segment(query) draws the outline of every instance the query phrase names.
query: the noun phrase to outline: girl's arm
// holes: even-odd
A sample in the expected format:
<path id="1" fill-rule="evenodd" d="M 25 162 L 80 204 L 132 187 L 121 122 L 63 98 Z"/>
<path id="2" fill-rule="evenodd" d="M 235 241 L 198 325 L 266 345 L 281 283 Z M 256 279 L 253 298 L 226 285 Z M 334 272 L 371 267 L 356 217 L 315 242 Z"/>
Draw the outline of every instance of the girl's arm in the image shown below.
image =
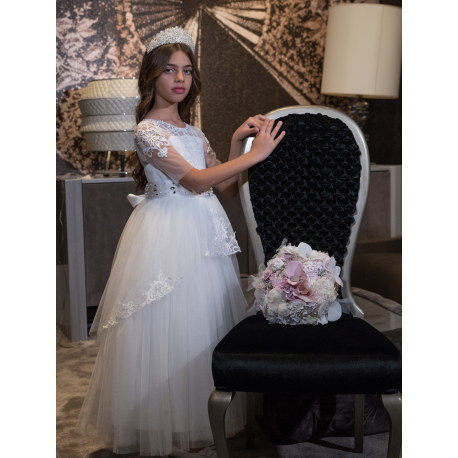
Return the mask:
<path id="1" fill-rule="evenodd" d="M 237 174 L 218 184 L 217 188 L 224 196 L 229 197 L 235 197 L 238 193 L 238 178 L 239 174 Z M 242 140 L 237 139 L 233 137 L 231 141 L 231 145 L 229 157 L 228 162 L 235 159 L 239 156 L 242 144 Z"/>
<path id="2" fill-rule="evenodd" d="M 269 119 L 262 115 L 258 114 L 257 116 L 251 117 L 235 131 L 231 140 L 231 146 L 228 161 L 230 161 L 238 157 L 240 154 L 241 147 L 243 140 L 249 136 L 253 136 L 259 133 L 264 123 Z M 237 174 L 232 177 L 216 185 L 216 187 L 225 197 L 235 197 L 238 193 L 238 180 L 239 174 Z M 217 165 L 213 163 L 211 166 Z"/>
<path id="3" fill-rule="evenodd" d="M 236 135 L 239 130 L 243 128 L 238 129 L 234 135 L 231 145 L 230 157 L 228 162 L 209 168 L 201 170 L 193 168 L 180 180 L 180 183 L 187 188 L 192 189 L 198 192 L 203 192 L 213 186 L 224 183 L 219 189 L 224 195 L 228 190 L 231 195 L 237 185 L 238 174 L 259 162 L 267 158 L 285 135 L 284 131 L 275 139 L 282 123 L 278 122 L 277 126 L 273 129 L 274 119 L 266 120 L 262 125 L 253 142 L 251 150 L 242 156 L 238 156 L 240 149 L 241 141 Z M 250 128 L 252 134 L 255 128 Z"/>

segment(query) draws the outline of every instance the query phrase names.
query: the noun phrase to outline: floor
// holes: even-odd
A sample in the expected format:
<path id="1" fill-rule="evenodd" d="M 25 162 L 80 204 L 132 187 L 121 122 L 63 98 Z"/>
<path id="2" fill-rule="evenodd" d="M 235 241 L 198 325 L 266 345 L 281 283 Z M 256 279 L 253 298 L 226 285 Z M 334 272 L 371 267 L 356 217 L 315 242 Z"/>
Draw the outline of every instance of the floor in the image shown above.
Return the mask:
<path id="1" fill-rule="evenodd" d="M 402 316 L 393 313 L 366 299 L 354 296 L 355 300 L 363 311 L 365 321 L 367 322 L 381 332 L 402 327 Z"/>

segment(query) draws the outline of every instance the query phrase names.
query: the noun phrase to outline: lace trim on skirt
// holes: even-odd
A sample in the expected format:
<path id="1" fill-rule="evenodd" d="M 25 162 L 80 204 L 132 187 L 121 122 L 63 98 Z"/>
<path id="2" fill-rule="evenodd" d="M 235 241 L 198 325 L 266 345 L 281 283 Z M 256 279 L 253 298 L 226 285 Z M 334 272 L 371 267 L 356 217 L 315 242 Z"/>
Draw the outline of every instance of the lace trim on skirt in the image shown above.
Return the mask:
<path id="1" fill-rule="evenodd" d="M 119 320 L 127 318 L 145 306 L 160 299 L 170 293 L 180 282 L 184 277 L 175 278 L 175 283 L 173 286 L 171 277 L 164 277 L 161 271 L 159 273 L 158 278 L 159 279 L 150 284 L 150 289 L 145 291 L 142 294 L 147 297 L 142 303 L 136 304 L 132 301 L 125 302 L 119 301 L 120 306 L 117 311 L 115 316 L 110 317 L 107 324 L 102 327 L 106 329 L 119 323 Z"/>
<path id="2" fill-rule="evenodd" d="M 210 211 L 213 217 L 213 223 L 215 232 L 215 236 L 210 249 L 205 254 L 205 256 L 215 257 L 216 256 L 226 256 L 241 252 L 241 250 L 235 237 L 235 232 L 232 232 L 232 228 L 230 222 L 222 216 L 218 218 L 218 212 L 216 208 L 212 208 Z"/>

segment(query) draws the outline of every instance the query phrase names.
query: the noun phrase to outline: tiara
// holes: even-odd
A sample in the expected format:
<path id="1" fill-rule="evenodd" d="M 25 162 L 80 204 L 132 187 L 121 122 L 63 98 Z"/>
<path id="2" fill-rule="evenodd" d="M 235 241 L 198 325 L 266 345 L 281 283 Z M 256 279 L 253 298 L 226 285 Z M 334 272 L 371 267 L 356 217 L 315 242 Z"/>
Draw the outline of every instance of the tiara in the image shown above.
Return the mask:
<path id="1" fill-rule="evenodd" d="M 188 32 L 183 29 L 179 27 L 173 27 L 164 30 L 155 35 L 151 41 L 147 49 L 147 54 L 154 49 L 165 44 L 178 43 L 182 43 L 186 45 L 191 49 L 194 54 L 195 50 L 194 44 L 192 39 Z"/>

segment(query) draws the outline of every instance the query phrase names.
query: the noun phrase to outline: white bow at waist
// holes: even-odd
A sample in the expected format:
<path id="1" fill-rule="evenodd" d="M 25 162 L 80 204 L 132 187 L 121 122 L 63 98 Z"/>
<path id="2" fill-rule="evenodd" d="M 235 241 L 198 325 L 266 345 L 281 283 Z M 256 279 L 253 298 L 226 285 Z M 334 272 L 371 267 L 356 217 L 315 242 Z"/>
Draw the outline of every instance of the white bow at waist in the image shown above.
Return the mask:
<path id="1" fill-rule="evenodd" d="M 127 197 L 127 198 L 130 203 L 134 208 L 145 199 L 145 194 L 141 195 L 138 196 L 133 194 L 129 194 Z"/>

